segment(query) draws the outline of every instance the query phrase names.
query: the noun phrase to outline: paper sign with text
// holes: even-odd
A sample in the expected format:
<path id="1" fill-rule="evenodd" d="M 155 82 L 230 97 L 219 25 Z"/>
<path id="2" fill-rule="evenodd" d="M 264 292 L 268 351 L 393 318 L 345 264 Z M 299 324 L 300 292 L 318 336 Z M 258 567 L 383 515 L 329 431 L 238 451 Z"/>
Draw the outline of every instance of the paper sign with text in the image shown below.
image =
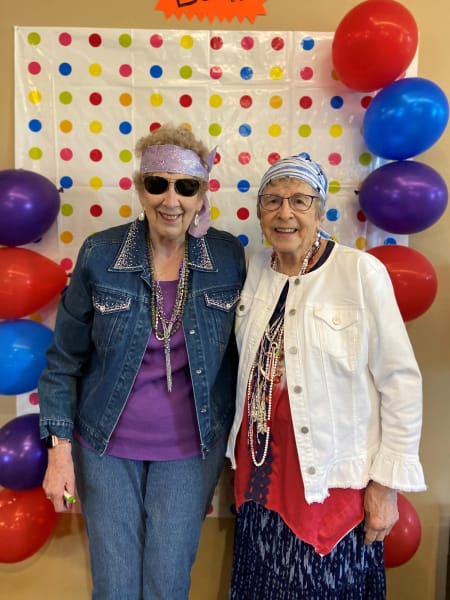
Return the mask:
<path id="1" fill-rule="evenodd" d="M 212 24 L 216 17 L 220 22 L 226 20 L 231 21 L 236 18 L 241 22 L 246 18 L 253 23 L 258 16 L 267 14 L 263 6 L 265 0 L 158 0 L 154 9 L 164 11 L 166 18 L 176 16 L 179 20 L 182 16 L 186 16 L 190 20 L 195 16 L 201 21 L 206 17 Z"/>

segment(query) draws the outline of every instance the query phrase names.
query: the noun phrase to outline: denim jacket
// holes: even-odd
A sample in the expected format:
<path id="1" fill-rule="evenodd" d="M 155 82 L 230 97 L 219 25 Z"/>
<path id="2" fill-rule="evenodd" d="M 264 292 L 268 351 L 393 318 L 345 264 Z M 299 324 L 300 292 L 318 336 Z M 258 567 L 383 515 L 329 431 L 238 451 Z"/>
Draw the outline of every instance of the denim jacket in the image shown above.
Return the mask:
<path id="1" fill-rule="evenodd" d="M 64 291 L 58 309 L 53 342 L 47 352 L 47 365 L 42 374 L 39 383 L 41 438 L 53 434 L 63 438 L 72 438 L 74 428 L 98 453 L 104 453 L 130 393 L 145 352 L 151 330 L 151 276 L 148 263 L 145 222 L 135 221 L 129 224 L 111 228 L 88 237 L 82 245 L 68 288 Z M 234 315 L 245 276 L 245 259 L 242 244 L 231 234 L 210 228 L 205 237 L 197 238 L 189 237 L 189 287 L 183 323 L 203 456 L 229 429 L 234 414 L 237 364 L 237 352 L 233 333 Z"/>

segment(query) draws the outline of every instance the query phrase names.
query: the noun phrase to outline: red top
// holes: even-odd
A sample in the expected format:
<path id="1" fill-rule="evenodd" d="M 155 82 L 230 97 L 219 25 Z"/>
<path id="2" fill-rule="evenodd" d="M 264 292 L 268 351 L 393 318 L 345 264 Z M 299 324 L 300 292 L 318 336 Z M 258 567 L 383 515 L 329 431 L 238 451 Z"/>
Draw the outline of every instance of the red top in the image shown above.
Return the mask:
<path id="1" fill-rule="evenodd" d="M 327 555 L 345 535 L 361 522 L 364 516 L 363 500 L 364 490 L 334 488 L 329 490 L 330 494 L 323 503 L 306 504 L 304 490 L 294 435 L 287 390 L 284 377 L 279 382 L 273 385 L 270 441 L 268 453 L 265 462 L 259 467 L 254 466 L 248 444 L 248 421 L 247 417 L 248 399 L 246 401 L 246 408 L 236 444 L 237 469 L 234 482 L 235 501 L 237 510 L 245 501 L 254 501 L 279 514 L 283 520 L 296 536 L 314 547 L 317 553 Z M 259 446 L 264 447 L 265 436 L 261 436 Z M 258 445 L 255 433 L 255 451 Z"/>

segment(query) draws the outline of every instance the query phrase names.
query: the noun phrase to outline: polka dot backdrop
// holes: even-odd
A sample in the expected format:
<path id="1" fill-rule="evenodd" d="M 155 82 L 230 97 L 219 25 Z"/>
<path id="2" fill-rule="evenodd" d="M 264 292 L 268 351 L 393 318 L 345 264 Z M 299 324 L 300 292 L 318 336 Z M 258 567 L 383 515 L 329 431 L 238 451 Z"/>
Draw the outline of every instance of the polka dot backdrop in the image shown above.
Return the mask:
<path id="1" fill-rule="evenodd" d="M 359 210 L 356 191 L 365 177 L 382 163 L 367 150 L 361 132 L 363 117 L 373 95 L 350 91 L 336 78 L 331 61 L 332 33 L 297 32 L 142 30 L 16 27 L 15 36 L 16 105 L 15 112 L 16 166 L 41 173 L 62 189 L 60 213 L 56 223 L 32 248 L 52 258 L 70 273 L 82 241 L 89 233 L 135 219 L 140 209 L 132 184 L 132 173 L 138 166 L 133 152 L 137 140 L 164 122 L 185 123 L 210 147 L 219 146 L 210 182 L 211 213 L 213 225 L 239 236 L 250 254 L 263 244 L 255 208 L 256 193 L 261 175 L 275 159 L 307 150 L 323 167 L 331 181 L 324 228 L 338 242 L 363 249 L 387 243 L 407 243 L 405 236 L 393 236 L 369 224 Z M 38 404 L 35 391 L 18 399 L 18 412 L 28 412 Z M 54 307 L 31 317 L 53 325 Z M 416 74 L 414 64 L 407 74 Z"/>

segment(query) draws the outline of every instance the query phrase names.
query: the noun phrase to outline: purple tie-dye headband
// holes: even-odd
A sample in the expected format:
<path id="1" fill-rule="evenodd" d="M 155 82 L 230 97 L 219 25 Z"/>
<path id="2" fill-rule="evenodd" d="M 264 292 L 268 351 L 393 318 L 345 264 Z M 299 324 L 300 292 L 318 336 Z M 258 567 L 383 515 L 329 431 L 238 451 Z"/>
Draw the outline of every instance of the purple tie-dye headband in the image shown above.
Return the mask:
<path id="1" fill-rule="evenodd" d="M 207 181 L 213 164 L 216 151 L 215 147 L 210 153 L 207 160 L 207 169 L 202 163 L 199 156 L 192 150 L 173 145 L 153 145 L 146 147 L 142 154 L 140 169 L 141 173 L 153 173 L 157 172 L 178 173 L 192 176 Z"/>
<path id="2" fill-rule="evenodd" d="M 146 147 L 142 154 L 140 168 L 140 173 L 174 173 L 187 175 L 208 181 L 210 172 L 214 163 L 217 148 L 214 148 L 209 154 L 206 161 L 207 167 L 204 166 L 199 157 L 194 151 L 174 145 L 154 145 Z M 200 237 L 204 236 L 209 228 L 211 223 L 209 202 L 206 193 L 203 198 L 203 203 L 195 221 L 189 226 L 189 233 L 195 237 Z"/>

